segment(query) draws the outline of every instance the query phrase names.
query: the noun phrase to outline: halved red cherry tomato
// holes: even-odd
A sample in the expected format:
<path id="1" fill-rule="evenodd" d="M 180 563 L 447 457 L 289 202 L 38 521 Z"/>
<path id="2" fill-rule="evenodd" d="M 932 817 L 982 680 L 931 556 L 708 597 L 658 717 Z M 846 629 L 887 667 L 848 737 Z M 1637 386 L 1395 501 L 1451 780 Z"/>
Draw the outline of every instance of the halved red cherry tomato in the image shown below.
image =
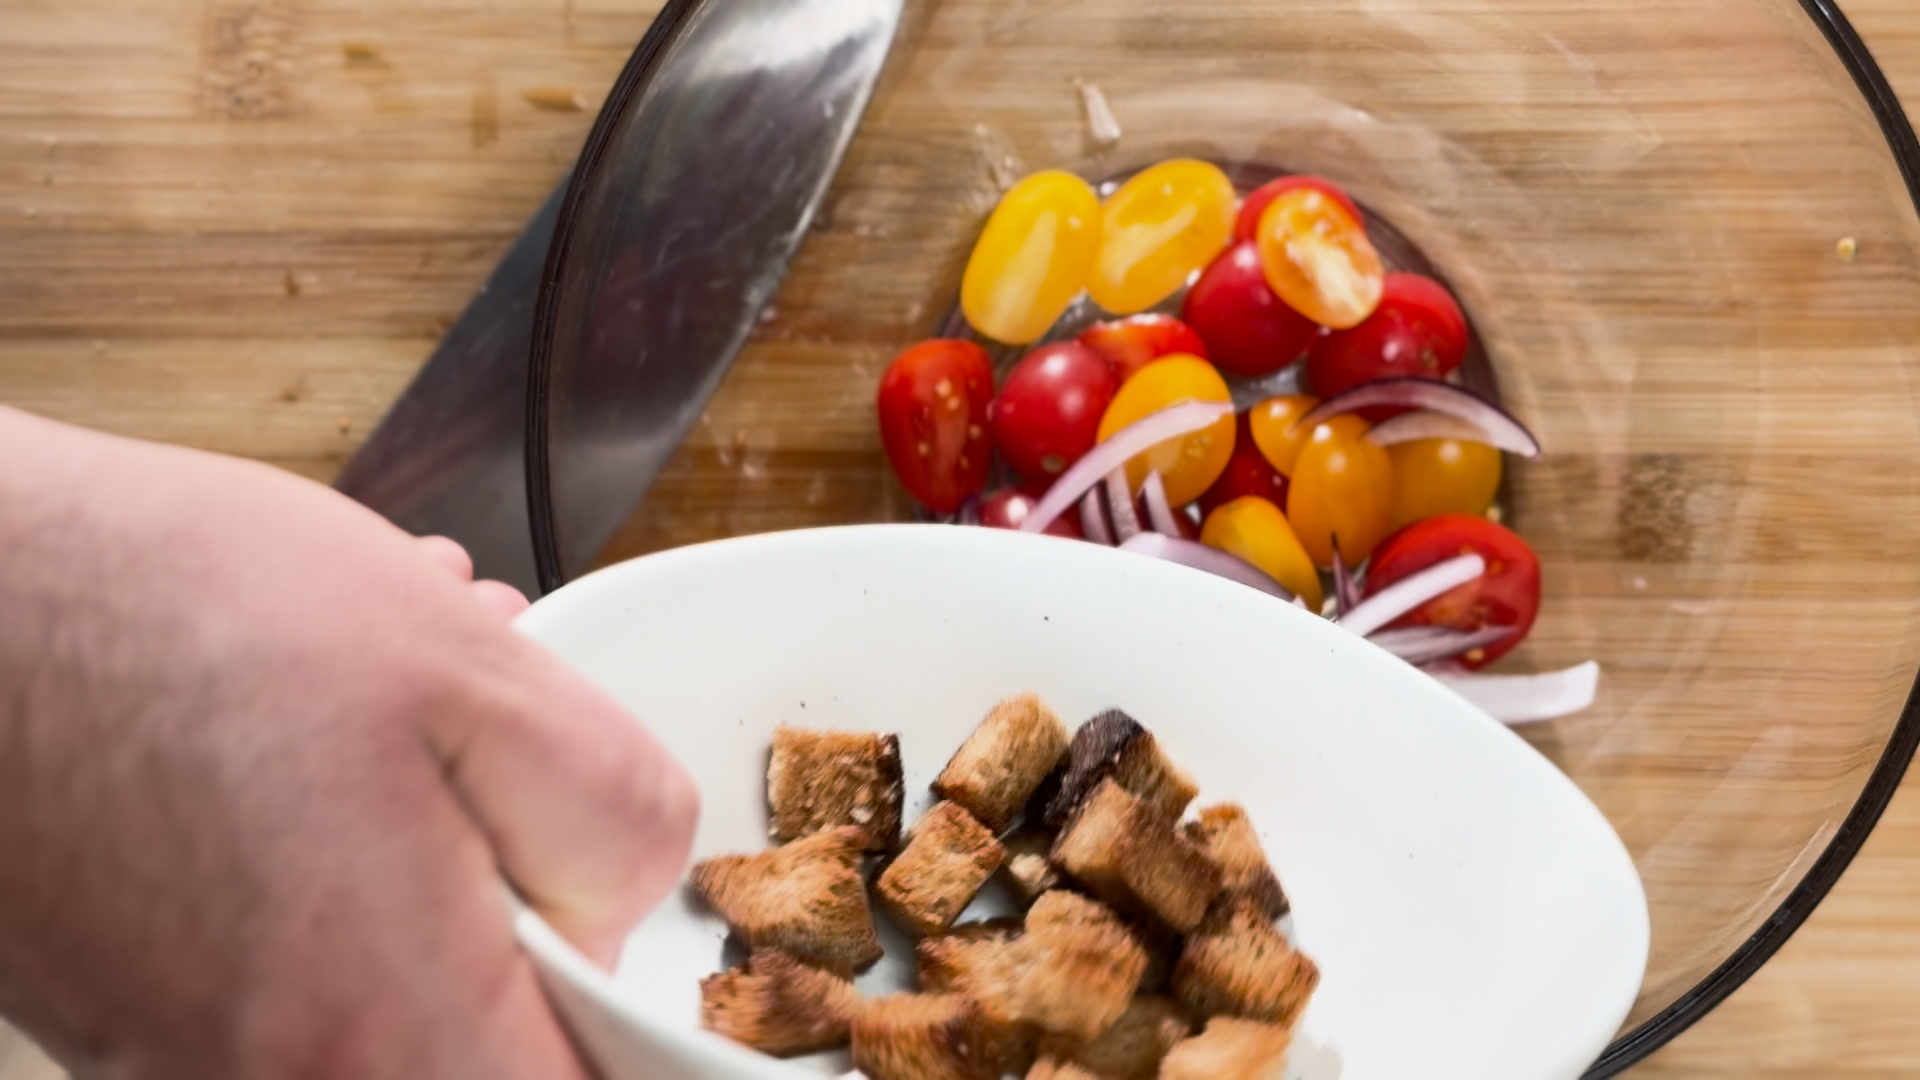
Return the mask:
<path id="1" fill-rule="evenodd" d="M 1302 174 L 1281 177 L 1266 183 L 1249 194 L 1243 202 L 1236 219 L 1234 237 L 1236 242 L 1252 239 L 1257 236 L 1259 221 L 1267 206 L 1281 194 L 1303 188 L 1317 190 L 1337 200 L 1357 222 L 1365 220 L 1359 208 L 1343 189 L 1331 181 L 1321 177 Z"/>
<path id="2" fill-rule="evenodd" d="M 988 494 L 982 500 L 979 507 L 981 524 L 987 527 L 1013 530 L 1019 528 L 1039 500 L 1017 489 L 1005 488 Z M 1045 534 L 1074 539 L 1085 539 L 1077 513 L 1067 513 L 1058 517 L 1044 530 Z"/>
<path id="3" fill-rule="evenodd" d="M 1121 383 L 1111 368 L 1096 352 L 1078 344 L 1069 342 L 1045 346 L 1028 354 L 1009 372 L 988 412 L 993 443 L 1007 465 L 1029 483 L 1050 483 L 1096 444 L 1101 419 Z"/>
<path id="4" fill-rule="evenodd" d="M 1184 320 L 1206 342 L 1212 363 L 1223 370 L 1246 376 L 1260 376 L 1276 371 L 1300 357 L 1319 334 L 1321 328 L 1279 299 L 1267 282 L 1256 240 L 1241 241 L 1217 258 L 1186 293 L 1183 309 Z"/>
<path id="5" fill-rule="evenodd" d="M 1168 315 L 1149 313 L 1094 324 L 1079 335 L 1076 342 L 1093 350 L 1109 363 L 1123 384 L 1138 369 L 1161 357 L 1179 354 L 1210 358 L 1206 344 L 1198 334 L 1183 322 Z"/>
<path id="6" fill-rule="evenodd" d="M 1444 287 L 1424 276 L 1391 272 L 1385 276 L 1380 304 L 1368 318 L 1350 329 L 1334 331 L 1311 343 L 1306 370 L 1315 392 L 1325 398 L 1358 385 L 1390 377 L 1443 378 L 1461 364 L 1468 347 L 1468 326 L 1460 307 Z M 1377 407 L 1360 411 L 1372 423 L 1404 411 L 1393 407 Z"/>
<path id="7" fill-rule="evenodd" d="M 1223 504 L 1245 496 L 1258 496 L 1278 507 L 1286 506 L 1288 480 L 1269 463 L 1252 435 L 1248 413 L 1241 413 L 1236 419 L 1236 435 L 1233 453 L 1224 472 L 1197 500 L 1203 515 Z"/>
<path id="8" fill-rule="evenodd" d="M 1480 555 L 1487 563 L 1485 575 L 1434 598 L 1395 622 L 1395 626 L 1441 626 L 1470 631 L 1490 626 L 1514 627 L 1516 632 L 1498 642 L 1467 654 L 1459 660 L 1468 668 L 1479 668 L 1510 652 L 1532 627 L 1539 609 L 1541 589 L 1539 560 L 1528 544 L 1513 532 L 1480 516 L 1448 514 L 1422 520 L 1390 536 L 1376 548 L 1367 576 L 1366 591 L 1371 594 L 1448 558 L 1471 553 Z"/>
<path id="9" fill-rule="evenodd" d="M 934 513 L 951 513 L 985 486 L 991 453 L 986 431 L 988 406 L 993 397 L 993 376 L 989 355 L 976 343 L 954 340 L 930 340 L 909 348 L 893 361 L 881 378 L 876 403 L 882 441 L 896 474 L 911 495 Z"/>

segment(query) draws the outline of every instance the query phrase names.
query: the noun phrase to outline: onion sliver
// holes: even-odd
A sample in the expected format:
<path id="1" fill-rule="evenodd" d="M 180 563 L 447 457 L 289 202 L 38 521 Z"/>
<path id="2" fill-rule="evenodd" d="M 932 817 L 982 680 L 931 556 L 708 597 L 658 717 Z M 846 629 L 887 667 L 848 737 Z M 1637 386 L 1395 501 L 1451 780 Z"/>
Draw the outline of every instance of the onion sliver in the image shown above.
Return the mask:
<path id="1" fill-rule="evenodd" d="M 1108 474 L 1105 480 L 1106 501 L 1112 518 L 1113 531 L 1117 540 L 1122 544 L 1142 532 L 1129 489 L 1124 466 Z"/>
<path id="2" fill-rule="evenodd" d="M 1163 481 L 1158 471 L 1149 471 L 1143 486 L 1143 498 L 1152 528 L 1163 535 L 1171 537 L 1184 538 L 1167 498 Z"/>
<path id="3" fill-rule="evenodd" d="M 1101 502 L 1102 493 L 1098 487 L 1087 492 L 1080 501 L 1079 510 L 1082 531 L 1086 539 L 1102 545 L 1115 546 L 1115 539 L 1109 526 Z"/>
<path id="4" fill-rule="evenodd" d="M 1116 432 L 1083 455 L 1054 483 L 1021 523 L 1021 531 L 1041 532 L 1111 472 L 1124 466 L 1127 461 L 1164 441 L 1203 429 L 1234 412 L 1230 402 L 1193 401 L 1170 406 L 1148 415 Z"/>
<path id="5" fill-rule="evenodd" d="M 1310 430 L 1327 419 L 1363 408 L 1386 406 L 1432 411 L 1466 421 L 1482 433 L 1476 440 L 1531 459 L 1540 455 L 1540 444 L 1520 422 L 1495 404 L 1464 389 L 1435 380 L 1413 377 L 1399 377 L 1364 383 L 1326 399 L 1293 424 L 1290 431 Z"/>
<path id="6" fill-rule="evenodd" d="M 1503 675 L 1434 673 L 1433 677 L 1499 722 L 1515 724 L 1559 718 L 1579 711 L 1591 705 L 1595 697 L 1600 670 L 1597 662 L 1589 661 L 1564 670 L 1528 675 Z"/>
<path id="7" fill-rule="evenodd" d="M 1140 534 L 1121 544 L 1121 549 L 1173 562 L 1232 580 L 1270 594 L 1284 601 L 1297 600 L 1294 594 L 1257 567 L 1226 552 L 1196 542 L 1152 532 Z"/>
<path id="8" fill-rule="evenodd" d="M 1477 424 L 1459 417 L 1433 411 L 1419 410 L 1394 416 L 1371 427 L 1365 436 L 1368 441 L 1383 448 L 1411 441 L 1425 439 L 1449 439 L 1476 443 L 1501 448 L 1494 435 Z"/>
<path id="9" fill-rule="evenodd" d="M 1450 590 L 1482 576 L 1486 568 L 1484 559 L 1479 554 L 1467 554 L 1445 560 L 1388 586 L 1341 615 L 1339 625 L 1360 636 L 1367 636 L 1409 611 Z"/>
<path id="10" fill-rule="evenodd" d="M 1333 542 L 1332 565 L 1336 614 L 1343 614 L 1352 610 L 1361 600 L 1352 574 L 1339 551 L 1337 536 Z"/>
<path id="11" fill-rule="evenodd" d="M 1422 627 L 1383 631 L 1367 639 L 1412 665 L 1428 664 L 1450 659 L 1503 640 L 1514 632 L 1514 627 L 1491 626 L 1472 631 L 1464 631 L 1443 627 Z M 1420 635 L 1416 631 L 1431 631 L 1435 633 Z"/>

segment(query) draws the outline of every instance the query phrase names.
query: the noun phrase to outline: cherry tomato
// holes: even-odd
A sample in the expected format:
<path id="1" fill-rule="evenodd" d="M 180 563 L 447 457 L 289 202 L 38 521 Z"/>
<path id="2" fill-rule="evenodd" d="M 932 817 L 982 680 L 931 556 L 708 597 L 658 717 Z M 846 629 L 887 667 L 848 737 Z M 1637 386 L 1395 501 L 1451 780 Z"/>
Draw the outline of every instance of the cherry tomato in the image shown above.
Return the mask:
<path id="1" fill-rule="evenodd" d="M 1287 516 L 1297 536 L 1318 567 L 1331 567 L 1335 537 L 1346 565 L 1359 566 L 1388 532 L 1394 494 L 1393 466 L 1385 450 L 1364 439 L 1364 429 L 1340 424 L 1348 417 L 1337 417 L 1314 428 L 1295 461 L 1289 477 Z"/>
<path id="2" fill-rule="evenodd" d="M 1262 570 L 1302 599 L 1311 611 L 1319 612 L 1323 599 L 1320 579 L 1312 561 L 1291 528 L 1287 518 L 1273 503 L 1257 496 L 1245 496 L 1222 505 L 1208 514 L 1201 531 L 1201 542 L 1234 555 Z"/>
<path id="3" fill-rule="evenodd" d="M 984 487 L 992 453 L 986 432 L 988 406 L 993 396 L 993 377 L 989 355 L 976 343 L 953 340 L 931 340 L 912 346 L 895 359 L 882 376 L 876 401 L 881 437 L 895 473 L 912 496 L 934 513 L 951 513 Z"/>
<path id="4" fill-rule="evenodd" d="M 1038 499 L 1016 489 L 1004 488 L 988 494 L 982 500 L 979 507 L 981 524 L 989 528 L 1018 529 L 1032 510 Z M 1044 534 L 1074 539 L 1084 539 L 1077 512 L 1069 512 L 1058 517 L 1043 530 Z"/>
<path id="5" fill-rule="evenodd" d="M 1277 195 L 1262 213 L 1256 239 L 1268 284 L 1289 306 L 1314 321 L 1337 330 L 1352 327 L 1363 321 L 1378 305 L 1383 288 L 1384 268 L 1360 221 L 1336 200 L 1313 188 L 1300 188 Z"/>
<path id="6" fill-rule="evenodd" d="M 1152 307 L 1185 285 L 1189 275 L 1207 265 L 1227 244 L 1231 234 L 1236 197 L 1231 181 L 1218 167 L 1201 161 L 1178 159 L 1157 164 L 1133 176 L 1105 204 L 1100 252 L 1086 287 L 1097 304 L 1114 314 L 1131 314 Z"/>
<path id="7" fill-rule="evenodd" d="M 1223 379 L 1209 363 L 1195 356 L 1175 355 L 1147 364 L 1121 387 L 1101 420 L 1097 436 L 1103 441 L 1133 422 L 1169 406 L 1189 401 L 1230 402 L 1230 393 Z M 1178 507 L 1195 500 L 1216 480 L 1231 458 L 1235 436 L 1234 417 L 1227 416 L 1199 431 L 1160 442 L 1128 462 L 1128 478 L 1136 491 L 1150 469 L 1160 472 L 1170 504 Z"/>
<path id="8" fill-rule="evenodd" d="M 1391 528 L 1397 530 L 1419 520 L 1447 513 L 1483 515 L 1493 501 L 1501 478 L 1502 462 L 1499 450 L 1478 443 L 1449 439 L 1425 439 L 1406 442 L 1388 448 L 1395 482 Z"/>
<path id="9" fill-rule="evenodd" d="M 1244 496 L 1259 496 L 1279 507 L 1285 505 L 1288 482 L 1265 458 L 1251 434 L 1249 415 L 1243 412 L 1236 418 L 1236 434 L 1233 453 L 1226 468 L 1219 477 L 1197 500 L 1202 513 L 1210 513 L 1219 506 Z"/>
<path id="10" fill-rule="evenodd" d="M 1208 348 L 1199 335 L 1183 322 L 1168 315 L 1149 313 L 1094 324 L 1079 335 L 1077 341 L 1100 355 L 1111 365 L 1122 383 L 1150 361 L 1169 355 L 1186 354 L 1209 360 Z"/>
<path id="11" fill-rule="evenodd" d="M 1207 344 L 1209 357 L 1219 368 L 1239 375 L 1258 376 L 1276 371 L 1300 357 L 1319 334 L 1319 326 L 1280 300 L 1266 281 L 1256 241 L 1242 241 L 1216 259 L 1189 290 L 1182 306 L 1185 320 Z"/>
<path id="12" fill-rule="evenodd" d="M 1061 170 L 1047 170 L 1025 177 L 1005 194 L 990 217 L 970 257 L 962 282 L 961 305 L 968 322 L 984 335 L 1007 343 L 1024 344 L 1042 337 L 1084 287 L 1101 247 L 1102 212 L 1097 195 L 1083 179 Z"/>
<path id="13" fill-rule="evenodd" d="M 1256 189 L 1246 197 L 1236 219 L 1234 235 L 1235 242 L 1253 239 L 1257 236 L 1259 221 L 1267 206 L 1281 194 L 1305 188 L 1317 190 L 1339 202 L 1355 221 L 1365 221 L 1357 205 L 1339 186 L 1324 178 L 1303 174 L 1277 178 Z"/>
<path id="14" fill-rule="evenodd" d="M 1468 348 L 1468 327 L 1463 313 L 1447 290 L 1431 279 L 1412 274 L 1390 273 L 1385 277 L 1379 306 L 1364 321 L 1350 329 L 1335 331 L 1311 343 L 1306 369 L 1314 391 L 1324 398 L 1378 379 L 1407 376 L 1441 379 L 1460 365 Z M 1405 410 L 1387 406 L 1360 411 L 1372 423 Z"/>
<path id="15" fill-rule="evenodd" d="M 1436 597 L 1395 622 L 1396 626 L 1442 626 L 1469 631 L 1491 626 L 1512 626 L 1517 632 L 1494 644 L 1467 654 L 1460 661 L 1469 668 L 1479 668 L 1510 652 L 1530 630 L 1537 615 L 1542 591 L 1538 558 L 1526 542 L 1511 531 L 1480 516 L 1449 514 L 1426 519 L 1393 534 L 1376 549 L 1365 589 L 1371 594 L 1448 558 L 1470 553 L 1479 554 L 1487 563 L 1485 575 Z"/>
<path id="16" fill-rule="evenodd" d="M 1291 476 L 1297 458 L 1313 432 L 1297 425 L 1300 419 L 1319 403 L 1318 399 L 1305 395 L 1284 395 L 1266 399 L 1247 412 L 1249 434 L 1268 462 L 1284 476 Z M 1357 438 L 1367 431 L 1368 425 L 1356 416 L 1345 413 L 1322 423 L 1346 437 Z"/>
<path id="17" fill-rule="evenodd" d="M 1095 352 L 1073 342 L 1046 346 L 1029 353 L 1009 372 L 988 412 L 993 443 L 1007 465 L 1026 481 L 1050 483 L 1096 444 L 1101 419 L 1121 383 L 1112 370 Z"/>

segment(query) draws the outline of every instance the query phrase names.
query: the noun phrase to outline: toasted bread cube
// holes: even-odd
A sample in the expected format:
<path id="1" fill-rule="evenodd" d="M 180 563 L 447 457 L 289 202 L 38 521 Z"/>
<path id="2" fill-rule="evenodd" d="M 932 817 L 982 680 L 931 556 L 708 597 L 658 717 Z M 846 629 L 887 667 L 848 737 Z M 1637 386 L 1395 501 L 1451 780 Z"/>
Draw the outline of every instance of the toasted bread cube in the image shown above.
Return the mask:
<path id="1" fill-rule="evenodd" d="M 1205 849 L 1223 872 L 1223 896 L 1245 896 L 1270 917 L 1277 920 L 1289 912 L 1290 904 L 1266 855 L 1251 821 L 1243 807 L 1233 803 L 1225 803 L 1200 809 L 1197 820 L 1185 825 L 1188 838 Z"/>
<path id="2" fill-rule="evenodd" d="M 997 1080 L 999 1064 L 990 1042 L 990 1032 L 977 1004 L 958 995 L 900 994 L 869 1001 L 854 1018 L 851 1035 L 853 1066 L 869 1080 Z"/>
<path id="3" fill-rule="evenodd" d="M 786 843 L 826 829 L 851 825 L 864 831 L 866 850 L 885 851 L 897 846 L 901 827 L 904 786 L 897 736 L 812 730 L 781 726 L 774 734 L 767 776 L 767 796 L 772 818 L 770 833 L 775 842 Z"/>
<path id="4" fill-rule="evenodd" d="M 754 952 L 745 966 L 701 980 L 701 1026 L 767 1054 L 783 1057 L 819 1051 L 847 1044 L 853 1017 L 860 1004 L 860 997 L 849 980 L 801 962 L 776 948 Z"/>
<path id="5" fill-rule="evenodd" d="M 1240 897 L 1210 913 L 1204 925 L 1187 938 L 1173 977 L 1174 996 L 1200 1017 L 1224 1015 L 1269 1022 L 1291 1028 L 1317 985 L 1319 975 L 1316 965 L 1281 935 L 1265 912 L 1249 900 Z"/>
<path id="6" fill-rule="evenodd" d="M 922 992 L 956 994 L 973 1000 L 980 1008 L 988 1027 L 988 1038 L 1003 1073 L 1023 1074 L 1032 1060 L 1039 1029 L 1019 1019 L 1019 991 L 1028 962 L 1018 920 L 998 919 L 959 925 L 943 935 L 921 939 L 917 947 L 919 982 Z"/>
<path id="7" fill-rule="evenodd" d="M 1151 912 L 1175 929 L 1185 934 L 1198 925 L 1221 887 L 1222 872 L 1204 850 L 1184 837 L 1169 818 L 1108 778 L 1085 799 L 1056 841 L 1053 861 L 1098 894 L 1121 907 Z"/>
<path id="8" fill-rule="evenodd" d="M 1184 943 L 1183 937 L 1157 917 L 1150 915 L 1137 915 L 1127 920 L 1128 927 L 1147 954 L 1148 960 L 1136 993 L 1142 995 L 1158 995 L 1166 993 Z"/>
<path id="9" fill-rule="evenodd" d="M 1056 1039 L 1043 1042 L 1040 1048 L 1040 1061 L 1053 1060 L 1062 1071 L 1056 1075 L 1092 1076 L 1100 1080 L 1154 1080 L 1165 1057 L 1172 1048 L 1192 1034 L 1194 1028 L 1184 1010 L 1176 1002 L 1164 997 L 1144 995 L 1136 997 L 1124 1012 L 1103 1034 L 1088 1042 L 1076 1044 Z"/>
<path id="10" fill-rule="evenodd" d="M 1031 905 L 1041 894 L 1060 885 L 1060 875 L 1049 857 L 1055 839 L 1050 834 L 1036 829 L 1021 828 L 1002 840 L 1006 855 L 1000 873 L 1009 890 L 1023 905 Z"/>
<path id="11" fill-rule="evenodd" d="M 875 891 L 882 904 L 907 929 L 924 937 L 946 929 L 999 867 L 1005 851 L 989 831 L 960 806 L 948 800 L 937 804 L 916 824 L 904 850 L 880 876 Z"/>
<path id="12" fill-rule="evenodd" d="M 1020 1018 L 1054 1033 L 1085 1042 L 1098 1037 L 1125 1012 L 1147 963 L 1146 953 L 1114 913 L 1097 902 L 1061 889 L 1044 894 L 1028 913 L 1026 933 L 1020 944 L 1026 958 L 1025 976 L 1017 991 Z"/>
<path id="13" fill-rule="evenodd" d="M 788 845 L 752 855 L 721 856 L 701 862 L 692 869 L 691 884 L 697 896 L 716 910 L 754 951 L 776 947 L 802 960 L 841 974 L 867 969 L 883 955 L 867 903 L 867 893 L 860 869 L 866 834 L 856 827 L 843 827 L 807 836 Z"/>
<path id="14" fill-rule="evenodd" d="M 1043 823 L 1052 828 L 1060 828 L 1100 783 L 1110 777 L 1170 819 L 1178 820 L 1197 793 L 1197 786 L 1165 757 L 1152 733 L 1120 710 L 1109 710 L 1090 719 L 1075 733 L 1068 747 L 1068 764 L 1058 792 L 1045 811 Z"/>
<path id="15" fill-rule="evenodd" d="M 1228 1018 L 1216 1018 L 1209 1021 L 1204 1032 L 1177 1045 L 1166 1057 L 1159 1074 L 1162 1080 L 1282 1080 L 1291 1034 L 1287 1028 L 1257 1022 Z"/>
<path id="16" fill-rule="evenodd" d="M 1030 1069 L 1025 1072 L 1025 1080 L 1109 1080 L 1107 1078 L 1091 1072 L 1069 1059 L 1064 1059 L 1046 1055 L 1039 1055 Z"/>
<path id="17" fill-rule="evenodd" d="M 932 790 L 942 798 L 958 803 L 995 834 L 1003 832 L 1063 756 L 1069 740 L 1066 725 L 1035 694 L 1025 694 L 1000 702 L 956 752 L 933 783 Z"/>

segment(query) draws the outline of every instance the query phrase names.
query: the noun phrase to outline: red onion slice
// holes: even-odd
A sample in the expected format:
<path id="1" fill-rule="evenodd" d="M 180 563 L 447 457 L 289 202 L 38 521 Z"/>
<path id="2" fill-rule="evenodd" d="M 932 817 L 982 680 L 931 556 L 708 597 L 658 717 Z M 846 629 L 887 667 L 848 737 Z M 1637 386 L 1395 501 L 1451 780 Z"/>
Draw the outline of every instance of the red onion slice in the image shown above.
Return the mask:
<path id="1" fill-rule="evenodd" d="M 1412 665 L 1430 664 L 1454 658 L 1505 639 L 1514 632 L 1514 628 L 1505 626 L 1492 626 L 1473 631 L 1463 631 L 1445 627 L 1418 627 L 1381 631 L 1370 636 L 1368 640 Z"/>
<path id="2" fill-rule="evenodd" d="M 1136 536 L 1120 545 L 1121 549 L 1176 563 L 1232 580 L 1267 593 L 1283 601 L 1293 601 L 1297 599 L 1289 590 L 1258 568 L 1226 552 L 1196 542 L 1148 531 Z"/>
<path id="3" fill-rule="evenodd" d="M 1154 530 L 1165 536 L 1185 539 L 1166 496 L 1164 483 L 1158 471 L 1150 471 L 1143 486 L 1143 496 L 1149 520 Z"/>
<path id="4" fill-rule="evenodd" d="M 1079 511 L 1083 534 L 1088 540 L 1107 546 L 1114 546 L 1116 542 L 1108 523 L 1101 502 L 1101 493 L 1099 489 L 1091 490 L 1080 500 Z"/>
<path id="5" fill-rule="evenodd" d="M 1049 489 L 1030 512 L 1021 525 L 1021 531 L 1041 532 L 1106 476 L 1135 456 L 1164 441 L 1197 431 L 1233 414 L 1232 403 L 1194 401 L 1174 405 L 1151 414 L 1121 429 L 1076 461 Z"/>
<path id="6" fill-rule="evenodd" d="M 1555 719 L 1583 710 L 1592 704 L 1596 694 L 1600 668 L 1596 662 L 1589 661 L 1564 670 L 1528 675 L 1504 675 L 1433 673 L 1434 678 L 1498 721 L 1514 724 Z"/>
<path id="7" fill-rule="evenodd" d="M 1468 422 L 1480 433 L 1474 440 L 1529 458 L 1538 457 L 1541 451 L 1537 440 L 1518 420 L 1491 402 L 1455 385 L 1416 377 L 1398 377 L 1362 384 L 1326 399 L 1291 426 L 1292 431 L 1307 430 L 1332 417 L 1369 407 L 1388 406 L 1432 411 Z M 1380 426 L 1387 427 L 1391 419 Z"/>
<path id="8" fill-rule="evenodd" d="M 1347 613 L 1359 604 L 1360 596 L 1352 574 L 1339 551 L 1337 535 L 1332 540 L 1333 551 L 1332 558 L 1332 568 L 1336 609 L 1336 616 Z"/>
<path id="9" fill-rule="evenodd" d="M 1124 468 L 1117 468 L 1105 477 L 1106 501 L 1112 517 L 1113 530 L 1117 540 L 1122 544 L 1142 532 L 1135 510 Z"/>
<path id="10" fill-rule="evenodd" d="M 1339 625 L 1357 635 L 1365 637 L 1431 599 L 1481 576 L 1486 568 L 1484 559 L 1476 553 L 1450 558 L 1388 586 L 1341 615 Z"/>

